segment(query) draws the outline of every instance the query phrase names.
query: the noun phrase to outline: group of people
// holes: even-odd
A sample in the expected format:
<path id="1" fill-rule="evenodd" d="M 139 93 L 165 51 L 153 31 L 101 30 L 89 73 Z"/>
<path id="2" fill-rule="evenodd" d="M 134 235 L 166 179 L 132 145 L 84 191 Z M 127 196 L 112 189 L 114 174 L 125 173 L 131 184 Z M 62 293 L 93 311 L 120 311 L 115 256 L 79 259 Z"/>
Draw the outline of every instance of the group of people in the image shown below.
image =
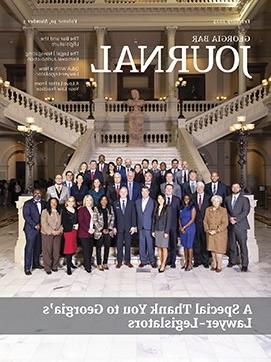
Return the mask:
<path id="1" fill-rule="evenodd" d="M 77 253 L 78 247 L 82 249 L 85 270 L 91 273 L 93 248 L 96 247 L 97 268 L 102 271 L 109 269 L 108 261 L 110 246 L 116 245 L 116 268 L 121 268 L 123 264 L 132 269 L 131 256 L 131 244 L 136 240 L 139 248 L 140 268 L 148 264 L 162 273 L 168 264 L 171 268 L 176 268 L 176 259 L 178 252 L 178 239 L 184 249 L 184 263 L 182 267 L 186 272 L 201 265 L 214 271 L 221 272 L 223 255 L 227 254 L 229 258 L 228 267 L 236 265 L 240 248 L 241 271 L 248 271 L 247 230 L 249 229 L 248 216 L 251 207 L 248 198 L 244 196 L 238 183 L 232 184 L 230 193 L 227 187 L 219 178 L 218 172 L 211 172 L 211 182 L 206 184 L 198 179 L 197 170 L 190 170 L 187 161 L 172 160 L 171 166 L 168 170 L 164 161 L 159 164 L 155 158 L 151 163 L 146 159 L 133 166 L 130 158 L 124 161 L 120 156 L 113 162 L 105 163 L 105 155 L 100 155 L 98 161 L 93 160 L 88 164 L 84 161 L 75 175 L 70 171 L 65 172 L 65 179 L 60 175 L 55 176 L 55 184 L 47 188 L 46 196 L 44 201 L 40 189 L 34 189 L 33 198 L 25 202 L 23 209 L 25 224 L 24 229 L 26 237 L 25 256 L 25 275 L 31 275 L 34 268 L 44 268 L 47 274 L 57 271 L 61 253 L 66 256 L 67 274 L 71 275 L 75 267 L 72 256 Z M 42 250 L 43 267 L 40 263 L 40 254 Z M 158 250 L 158 260 L 155 251 L 155 246 Z"/>

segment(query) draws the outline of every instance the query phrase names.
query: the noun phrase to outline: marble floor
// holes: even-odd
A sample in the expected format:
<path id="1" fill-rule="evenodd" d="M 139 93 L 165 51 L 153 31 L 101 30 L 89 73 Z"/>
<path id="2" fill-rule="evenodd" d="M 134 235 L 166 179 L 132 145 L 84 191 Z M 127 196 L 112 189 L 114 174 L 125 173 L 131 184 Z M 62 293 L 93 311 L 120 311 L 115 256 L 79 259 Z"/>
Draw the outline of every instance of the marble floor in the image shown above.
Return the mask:
<path id="1" fill-rule="evenodd" d="M 271 245 L 270 234 L 271 228 L 261 223 L 256 223 L 256 235 L 260 251 L 260 263 L 250 265 L 248 273 L 241 273 L 238 267 L 231 269 L 225 268 L 222 273 L 218 274 L 200 267 L 189 272 L 184 272 L 179 266 L 175 269 L 167 269 L 165 273 L 160 274 L 155 270 L 146 267 L 146 272 L 138 272 L 136 267 L 132 269 L 124 267 L 118 270 L 112 264 L 109 271 L 102 272 L 95 269 L 89 275 L 81 268 L 76 269 L 71 276 L 67 276 L 64 268 L 58 272 L 48 276 L 44 271 L 34 271 L 31 277 L 25 276 L 21 267 L 13 265 L 13 250 L 16 239 L 16 223 L 0 229 L 0 297 L 60 297 L 64 296 L 77 297 L 125 297 L 241 297 L 271 297 Z M 138 336 L 88 336 L 84 335 L 70 336 L 63 335 L 55 336 L 38 335 L 22 336 L 10 336 L 0 335 L 0 361 L 82 361 L 105 362 L 109 361 L 144 362 L 211 361 L 223 362 L 240 361 L 248 362 L 271 361 L 271 336 L 249 336 L 241 335 L 237 336 L 207 335 L 201 336 L 169 335 L 151 336 L 142 335 Z"/>

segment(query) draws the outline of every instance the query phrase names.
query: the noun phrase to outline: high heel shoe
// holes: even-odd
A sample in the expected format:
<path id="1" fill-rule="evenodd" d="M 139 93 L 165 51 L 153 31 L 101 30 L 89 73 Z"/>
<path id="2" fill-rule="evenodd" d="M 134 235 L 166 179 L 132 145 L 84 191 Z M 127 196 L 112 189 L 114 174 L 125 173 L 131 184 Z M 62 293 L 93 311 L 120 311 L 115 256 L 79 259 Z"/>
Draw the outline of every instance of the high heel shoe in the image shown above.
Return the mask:
<path id="1" fill-rule="evenodd" d="M 185 271 L 191 271 L 193 267 L 192 266 L 191 264 L 189 267 L 188 265 L 185 269 Z"/>

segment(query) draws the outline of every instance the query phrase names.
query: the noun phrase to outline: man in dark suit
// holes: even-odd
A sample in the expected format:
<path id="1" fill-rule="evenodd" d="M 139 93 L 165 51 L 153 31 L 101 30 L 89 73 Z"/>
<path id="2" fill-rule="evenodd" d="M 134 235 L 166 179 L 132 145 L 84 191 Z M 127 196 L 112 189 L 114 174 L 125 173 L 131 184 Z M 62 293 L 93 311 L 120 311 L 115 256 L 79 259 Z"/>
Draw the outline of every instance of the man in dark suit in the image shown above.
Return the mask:
<path id="1" fill-rule="evenodd" d="M 135 201 L 140 198 L 140 184 L 134 181 L 135 173 L 133 170 L 130 170 L 127 175 L 127 182 L 128 196 L 129 200 Z"/>
<path id="2" fill-rule="evenodd" d="M 209 268 L 209 254 L 207 250 L 206 239 L 206 234 L 204 230 L 203 222 L 205 214 L 206 208 L 210 206 L 210 197 L 205 191 L 205 186 L 203 182 L 198 182 L 197 185 L 196 192 L 192 195 L 192 199 L 194 203 L 196 210 L 196 217 L 195 221 L 196 227 L 196 233 L 193 247 L 194 261 L 194 267 L 197 267 L 202 264 L 205 268 Z"/>
<path id="3" fill-rule="evenodd" d="M 159 185 L 165 182 L 165 177 L 167 173 L 166 167 L 166 163 L 165 162 L 161 162 L 160 165 L 160 176 L 158 180 L 158 185 Z"/>
<path id="4" fill-rule="evenodd" d="M 125 185 L 122 181 L 122 177 L 121 176 L 117 171 L 114 175 L 114 182 L 113 184 L 109 184 L 107 188 L 107 196 L 111 205 L 120 198 L 120 190 L 122 186 L 126 186 Z"/>
<path id="5" fill-rule="evenodd" d="M 171 268 L 176 268 L 177 243 L 177 235 L 179 215 L 181 203 L 179 198 L 173 194 L 173 185 L 168 183 L 165 187 L 165 194 L 166 204 L 170 206 L 171 212 L 171 222 L 170 227 L 169 238 L 168 257 L 167 264 L 171 266 Z"/>
<path id="6" fill-rule="evenodd" d="M 63 185 L 67 187 L 69 191 L 69 195 L 71 194 L 71 190 L 72 186 L 76 183 L 74 183 L 74 176 L 73 172 L 68 170 L 67 172 L 66 170 L 65 177 L 65 182 L 64 180 Z"/>
<path id="7" fill-rule="evenodd" d="M 180 173 L 178 173 L 177 177 L 177 181 L 179 185 L 183 185 L 185 183 L 189 181 L 189 174 L 190 170 L 187 161 L 183 160 L 185 161 L 182 161 Z"/>
<path id="8" fill-rule="evenodd" d="M 174 182 L 173 174 L 170 172 L 166 174 L 166 181 L 160 185 L 160 189 L 163 195 L 164 193 L 165 195 L 165 188 L 167 184 L 171 184 L 173 187 L 173 195 L 177 197 L 181 200 L 182 196 L 182 192 L 181 187 L 175 180 Z"/>
<path id="9" fill-rule="evenodd" d="M 160 170 L 158 166 L 158 161 L 157 159 L 153 159 L 152 162 L 152 166 L 151 171 L 153 175 L 154 180 L 155 180 L 159 187 L 160 183 L 160 180 L 161 174 Z"/>
<path id="10" fill-rule="evenodd" d="M 132 162 L 132 160 L 130 159 L 126 159 L 125 162 L 125 168 L 126 178 L 127 178 L 129 171 L 133 171 Z"/>
<path id="11" fill-rule="evenodd" d="M 183 195 L 192 195 L 196 192 L 197 184 L 197 171 L 195 170 L 191 170 L 189 173 L 189 181 L 182 184 L 182 187 Z"/>
<path id="12" fill-rule="evenodd" d="M 178 180 L 181 176 L 181 170 L 179 168 L 179 162 L 176 158 L 171 161 L 171 167 L 167 172 L 167 173 L 171 173 L 173 176 L 174 183 L 175 182 L 177 182 L 177 178 Z"/>
<path id="13" fill-rule="evenodd" d="M 26 240 L 24 255 L 24 270 L 26 275 L 31 275 L 31 269 L 41 269 L 42 267 L 40 264 L 41 240 L 40 229 L 41 212 L 46 206 L 45 202 L 41 198 L 41 190 L 35 189 L 33 193 L 33 198 L 25 202 L 23 206 L 23 215 L 25 222 L 24 229 Z"/>
<path id="14" fill-rule="evenodd" d="M 122 182 L 125 183 L 126 183 L 126 170 L 124 166 L 123 165 L 123 159 L 121 157 L 117 157 L 116 162 L 116 172 L 117 172 L 121 175 L 122 179 Z"/>
<path id="15" fill-rule="evenodd" d="M 155 201 L 149 196 L 150 192 L 149 188 L 144 186 L 141 191 L 142 198 L 139 199 L 135 202 L 137 218 L 137 225 L 139 233 L 139 249 L 140 261 L 139 268 L 144 267 L 149 262 L 153 268 L 156 268 L 156 262 L 154 252 L 154 241 L 152 235 L 152 226 L 153 214 L 155 206 Z"/>
<path id="16" fill-rule="evenodd" d="M 207 193 L 211 196 L 218 195 L 222 197 L 223 201 L 223 204 L 225 199 L 228 194 L 227 190 L 227 186 L 221 181 L 220 181 L 218 172 L 216 171 L 215 171 L 211 173 L 211 182 L 206 184 L 205 189 Z"/>
<path id="17" fill-rule="evenodd" d="M 131 263 L 131 237 L 136 231 L 136 213 L 135 209 L 134 202 L 127 199 L 128 191 L 126 187 L 122 187 L 120 190 L 120 199 L 114 202 L 113 206 L 115 214 L 115 226 L 114 231 L 117 236 L 117 263 L 116 267 L 119 268 L 122 266 L 123 258 L 123 244 L 125 247 L 124 264 L 131 268 L 134 266 Z"/>
<path id="18" fill-rule="evenodd" d="M 97 170 L 102 173 L 103 177 L 104 181 L 108 170 L 108 165 L 105 161 L 105 157 L 102 153 L 100 156 L 99 154 L 97 166 Z"/>
<path id="19" fill-rule="evenodd" d="M 247 230 L 250 228 L 248 220 L 248 215 L 250 211 L 250 203 L 247 197 L 242 194 L 240 185 L 237 183 L 232 185 L 232 195 L 227 196 L 225 200 L 225 205 L 227 209 L 229 217 L 229 260 L 228 267 L 236 266 L 237 260 L 237 243 L 239 244 L 241 255 L 241 265 L 242 263 L 241 271 L 247 272 L 248 268 L 248 263 L 247 234 Z"/>
<path id="20" fill-rule="evenodd" d="M 95 160 L 91 160 L 89 165 L 88 178 L 89 184 L 88 186 L 92 189 L 93 181 L 98 178 L 102 185 L 104 182 L 103 174 L 97 169 L 97 162 Z"/>
<path id="21" fill-rule="evenodd" d="M 158 186 L 154 179 L 153 180 L 153 176 L 151 172 L 152 171 L 147 171 L 144 176 L 144 182 L 142 186 L 145 186 L 149 188 L 150 190 L 150 197 L 156 200 L 159 191 Z"/>

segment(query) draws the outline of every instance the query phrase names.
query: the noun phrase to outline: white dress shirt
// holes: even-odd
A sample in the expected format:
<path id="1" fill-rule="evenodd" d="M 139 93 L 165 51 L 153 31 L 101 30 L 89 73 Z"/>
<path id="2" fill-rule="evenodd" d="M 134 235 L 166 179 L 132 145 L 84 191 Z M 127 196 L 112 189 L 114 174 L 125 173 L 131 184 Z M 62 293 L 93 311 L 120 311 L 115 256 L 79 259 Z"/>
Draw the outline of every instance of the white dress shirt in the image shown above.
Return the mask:
<path id="1" fill-rule="evenodd" d="M 142 198 L 142 211 L 144 212 L 148 202 L 149 198 L 149 196 L 146 198 Z"/>

